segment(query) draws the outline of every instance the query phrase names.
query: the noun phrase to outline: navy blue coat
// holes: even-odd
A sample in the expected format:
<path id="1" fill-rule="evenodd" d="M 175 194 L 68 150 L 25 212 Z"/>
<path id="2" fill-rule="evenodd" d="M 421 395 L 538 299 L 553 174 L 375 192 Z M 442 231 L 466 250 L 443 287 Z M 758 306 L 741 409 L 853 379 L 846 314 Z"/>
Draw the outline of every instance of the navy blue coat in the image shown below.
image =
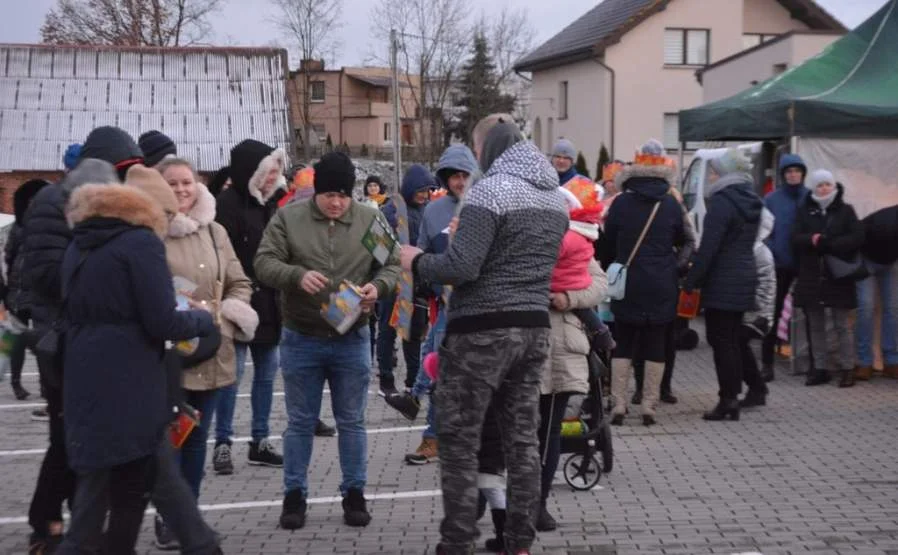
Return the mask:
<path id="1" fill-rule="evenodd" d="M 669 181 L 662 177 L 664 170 L 634 165 L 627 168 L 618 176 L 622 180 L 622 193 L 614 200 L 604 226 L 605 240 L 612 260 L 625 265 L 656 203 L 661 203 L 654 221 L 650 227 L 641 246 L 628 270 L 625 299 L 610 303 L 615 320 L 635 325 L 654 325 L 667 324 L 675 319 L 678 296 L 678 278 L 677 257 L 674 249 L 685 244 L 684 221 L 682 209 L 676 199 L 668 194 Z"/>
<path id="2" fill-rule="evenodd" d="M 806 176 L 807 168 L 800 156 L 791 154 L 782 155 L 779 163 L 778 174 L 780 181 L 779 188 L 765 197 L 764 201 L 766 206 L 774 214 L 774 230 L 765 242 L 772 252 L 775 260 L 776 268 L 781 269 L 796 270 L 796 261 L 791 242 L 794 226 L 800 209 L 808 195 L 808 190 L 803 185 L 791 186 L 785 183 L 784 172 L 790 168 L 799 168 Z"/>
<path id="3" fill-rule="evenodd" d="M 713 309 L 737 312 L 747 312 L 755 309 L 755 299 L 758 282 L 753 249 L 758 233 L 763 202 L 756 193 L 750 176 L 734 174 L 723 177 L 713 186 L 717 190 L 710 197 L 704 221 L 701 242 L 684 285 L 685 290 L 701 289 L 703 307 Z"/>
<path id="4" fill-rule="evenodd" d="M 163 360 L 165 341 L 186 339 L 210 333 L 214 327 L 210 313 L 203 311 L 177 312 L 172 281 L 160 235 L 165 234 L 166 217 L 148 196 L 133 187 L 87 185 L 73 192 L 69 209 L 75 225 L 73 242 L 66 250 L 62 265 L 63 295 L 67 295 L 64 371 L 64 394 L 66 446 L 70 468 L 81 472 L 112 467 L 153 454 L 157 449 L 170 416 L 167 404 L 167 381 Z"/>
<path id="5" fill-rule="evenodd" d="M 413 164 L 407 171 L 403 179 L 401 191 L 407 207 L 410 245 L 417 246 L 422 216 L 426 205 L 419 205 L 414 202 L 414 197 L 417 192 L 430 189 L 436 187 L 436 180 L 427 168 L 418 164 Z M 395 232 L 398 227 L 398 219 L 397 208 L 392 198 L 384 206 L 382 210 L 384 215 Z"/>

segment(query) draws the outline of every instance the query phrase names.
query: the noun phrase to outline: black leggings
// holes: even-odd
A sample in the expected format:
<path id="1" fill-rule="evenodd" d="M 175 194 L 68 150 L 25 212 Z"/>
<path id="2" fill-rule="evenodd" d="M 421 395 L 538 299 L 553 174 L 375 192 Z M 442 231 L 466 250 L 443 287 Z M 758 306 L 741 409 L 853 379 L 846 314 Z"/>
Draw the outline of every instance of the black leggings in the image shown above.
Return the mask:
<path id="1" fill-rule="evenodd" d="M 743 373 L 742 369 L 743 365 L 742 353 L 740 345 L 740 331 L 744 313 L 706 308 L 705 313 L 707 339 L 713 350 L 713 358 L 720 388 L 719 393 L 720 399 L 735 400 L 741 392 Z"/>
<path id="2" fill-rule="evenodd" d="M 539 436 L 541 467 L 541 500 L 544 505 L 548 497 L 551 486 L 560 458 L 561 425 L 569 399 L 572 393 L 566 392 L 552 395 L 540 395 L 540 419 Z"/>
<path id="3" fill-rule="evenodd" d="M 614 336 L 617 346 L 614 351 L 613 358 L 618 359 L 628 359 L 641 358 L 641 360 L 664 363 L 665 356 L 667 324 L 643 324 L 639 325 L 616 321 L 615 325 Z"/>

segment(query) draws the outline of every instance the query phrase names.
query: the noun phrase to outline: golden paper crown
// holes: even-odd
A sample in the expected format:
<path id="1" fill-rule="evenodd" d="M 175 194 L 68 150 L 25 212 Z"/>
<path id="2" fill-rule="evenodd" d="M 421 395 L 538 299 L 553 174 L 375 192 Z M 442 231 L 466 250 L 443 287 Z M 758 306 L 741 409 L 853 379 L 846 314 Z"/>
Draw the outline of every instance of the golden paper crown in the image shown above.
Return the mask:
<path id="1" fill-rule="evenodd" d="M 646 154 L 636 153 L 634 159 L 634 165 L 649 166 L 664 166 L 674 168 L 677 166 L 673 159 L 666 156 L 660 155 Z"/>
<path id="2" fill-rule="evenodd" d="M 591 209 L 599 206 L 599 201 L 598 194 L 595 183 L 591 180 L 582 176 L 577 176 L 568 181 L 563 187 L 575 195 L 583 209 Z"/>
<path id="3" fill-rule="evenodd" d="M 618 162 L 615 162 L 607 164 L 603 167 L 602 180 L 604 182 L 609 181 L 613 181 L 618 173 L 624 168 L 624 164 Z"/>

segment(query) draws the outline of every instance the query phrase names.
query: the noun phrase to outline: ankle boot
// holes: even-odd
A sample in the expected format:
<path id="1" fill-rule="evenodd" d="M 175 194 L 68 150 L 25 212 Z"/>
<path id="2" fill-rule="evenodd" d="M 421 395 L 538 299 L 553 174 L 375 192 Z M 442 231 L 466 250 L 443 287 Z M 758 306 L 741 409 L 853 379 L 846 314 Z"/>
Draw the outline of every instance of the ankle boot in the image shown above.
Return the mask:
<path id="1" fill-rule="evenodd" d="M 830 373 L 826 370 L 817 370 L 815 371 L 809 372 L 808 377 L 805 383 L 806 386 L 816 386 L 825 384 L 830 382 L 831 378 Z"/>
<path id="2" fill-rule="evenodd" d="M 485 548 L 489 551 L 496 553 L 504 553 L 505 551 L 504 533 L 506 518 L 506 509 L 492 509 L 491 514 L 496 538 L 486 540 L 485 544 Z"/>
<path id="3" fill-rule="evenodd" d="M 663 377 L 664 369 L 664 362 L 645 361 L 645 373 L 643 395 L 642 411 L 643 423 L 647 426 L 655 424 L 656 407 L 660 396 L 660 385 Z"/>
<path id="4" fill-rule="evenodd" d="M 739 421 L 740 407 L 737 399 L 721 399 L 716 407 L 711 411 L 704 414 L 702 419 L 709 421 L 722 421 L 728 418 L 734 421 Z"/>
<path id="5" fill-rule="evenodd" d="M 843 370 L 841 373 L 841 378 L 839 384 L 839 388 L 846 388 L 855 386 L 855 381 L 854 370 Z"/>
<path id="6" fill-rule="evenodd" d="M 744 398 L 739 403 L 740 407 L 744 408 L 762 406 L 766 406 L 766 399 L 767 391 L 758 391 L 749 389 Z"/>
<path id="7" fill-rule="evenodd" d="M 613 404 L 612 413 L 612 424 L 620 425 L 627 410 L 627 389 L 632 370 L 631 359 L 612 359 L 611 370 L 612 375 L 611 392 Z"/>

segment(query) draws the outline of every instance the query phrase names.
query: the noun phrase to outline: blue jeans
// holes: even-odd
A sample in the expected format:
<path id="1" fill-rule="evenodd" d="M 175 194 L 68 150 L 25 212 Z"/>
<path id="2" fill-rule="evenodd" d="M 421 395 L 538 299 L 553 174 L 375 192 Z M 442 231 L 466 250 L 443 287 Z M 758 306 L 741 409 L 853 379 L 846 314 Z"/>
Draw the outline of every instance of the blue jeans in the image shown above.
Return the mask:
<path id="1" fill-rule="evenodd" d="M 447 321 L 446 310 L 441 305 L 436 321 L 430 329 L 421 350 L 421 359 L 422 363 L 425 356 L 432 352 L 438 352 L 438 348 L 445 336 Z M 425 395 L 429 394 L 432 388 L 432 383 L 427 373 L 422 370 L 418 372 L 415 383 L 410 394 L 419 399 Z M 429 403 L 426 420 L 427 427 L 422 433 L 422 437 L 426 439 L 435 439 L 437 436 L 434 414 L 434 405 L 432 401 Z"/>
<path id="2" fill-rule="evenodd" d="M 881 348 L 885 365 L 898 365 L 898 263 L 886 266 L 874 264 L 867 261 L 872 275 L 856 284 L 858 307 L 856 326 L 856 352 L 858 366 L 873 367 L 874 357 L 872 350 L 874 333 L 874 307 L 876 303 L 875 291 L 878 284 L 882 308 L 881 337 Z"/>
<path id="3" fill-rule="evenodd" d="M 195 498 L 199 497 L 200 487 L 204 473 L 207 449 L 207 441 L 216 404 L 220 390 L 195 391 L 185 390 L 185 399 L 188 404 L 201 413 L 200 425 L 193 430 L 185 441 L 179 452 L 181 471 L 192 491 Z"/>
<path id="4" fill-rule="evenodd" d="M 233 435 L 233 421 L 238 390 L 244 374 L 247 352 L 251 352 L 254 364 L 253 379 L 251 393 L 252 423 L 251 428 L 251 436 L 254 443 L 266 438 L 270 435 L 269 420 L 273 402 L 274 382 L 278 367 L 278 352 L 277 345 L 269 344 L 248 344 L 235 342 L 237 379 L 235 383 L 222 389 L 216 408 L 216 444 L 225 443 L 230 444 L 230 439 Z"/>
<path id="5" fill-rule="evenodd" d="M 340 337 L 322 338 L 301 334 L 286 328 L 282 331 L 280 349 L 288 423 L 284 436 L 284 478 L 285 492 L 299 490 L 308 495 L 307 474 L 313 446 L 314 433 L 320 410 L 325 379 L 330 385 L 332 408 L 338 431 L 338 449 L 343 478 L 339 489 L 345 495 L 349 489 L 363 490 L 366 484 L 367 462 L 367 438 L 365 426 L 365 414 L 370 376 L 370 333 L 367 325 Z"/>

